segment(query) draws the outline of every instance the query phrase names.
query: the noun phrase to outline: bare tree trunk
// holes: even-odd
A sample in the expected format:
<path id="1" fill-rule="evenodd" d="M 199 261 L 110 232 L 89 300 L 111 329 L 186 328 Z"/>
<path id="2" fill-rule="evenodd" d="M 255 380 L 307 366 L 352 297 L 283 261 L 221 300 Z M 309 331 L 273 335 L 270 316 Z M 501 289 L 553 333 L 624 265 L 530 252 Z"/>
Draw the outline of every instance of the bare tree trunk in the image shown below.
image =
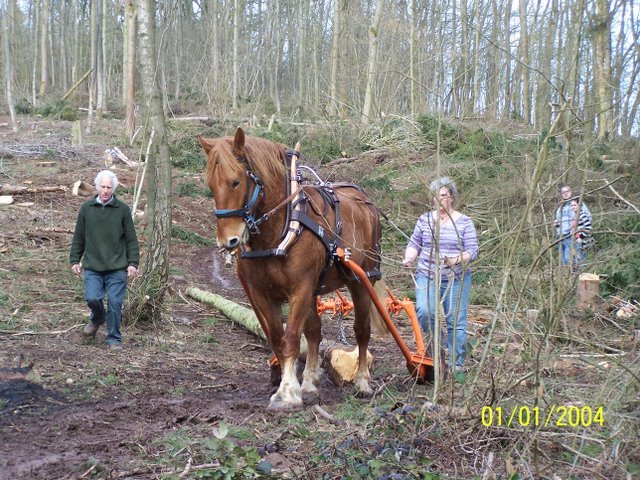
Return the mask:
<path id="1" fill-rule="evenodd" d="M 38 49 L 38 42 L 32 42 L 33 48 L 32 66 L 31 77 L 31 85 L 32 103 L 34 107 L 38 105 L 37 85 L 37 81 Z M 34 38 L 38 38 L 39 31 L 40 27 L 40 0 L 34 0 Z"/>
<path id="2" fill-rule="evenodd" d="M 233 5 L 234 5 L 233 12 L 233 58 L 232 62 L 233 68 L 232 95 L 232 108 L 237 111 L 238 108 L 239 75 L 239 56 L 238 52 L 239 42 L 239 21 L 240 17 L 239 6 L 239 0 L 234 0 Z"/>
<path id="3" fill-rule="evenodd" d="M 529 43 L 529 38 L 527 20 L 527 0 L 519 0 L 520 35 L 521 59 L 523 64 L 522 69 L 522 85 L 523 107 L 523 119 L 527 125 L 531 124 L 531 109 L 530 78 L 530 66 Z"/>
<path id="4" fill-rule="evenodd" d="M 108 8 L 107 10 L 109 0 L 101 0 L 102 5 L 100 23 L 100 52 L 98 68 L 99 70 L 98 81 L 98 101 L 97 108 L 104 113 L 108 112 L 107 95 L 107 84 L 106 80 L 107 76 L 107 38 L 106 34 L 107 30 Z"/>
<path id="5" fill-rule="evenodd" d="M 379 28 L 383 10 L 384 0 L 377 0 L 377 4 L 373 23 L 369 29 L 369 52 L 366 87 L 361 122 L 367 124 L 371 119 L 372 103 L 374 83 L 377 75 L 377 61 L 378 39 Z"/>
<path id="6" fill-rule="evenodd" d="M 505 12 L 503 18 L 503 24 L 502 29 L 504 37 L 503 40 L 503 47 L 506 52 L 505 59 L 504 86 L 505 90 L 504 95 L 503 116 L 507 118 L 511 116 L 513 106 L 512 99 L 512 91 L 513 87 L 512 82 L 511 40 L 510 33 L 510 22 L 512 7 L 512 3 L 510 0 L 506 0 L 505 5 Z"/>
<path id="7" fill-rule="evenodd" d="M 89 93 L 88 97 L 89 101 L 88 110 L 86 129 L 87 134 L 91 132 L 94 114 L 95 102 L 96 104 L 97 74 L 98 40 L 97 27 L 98 23 L 97 0 L 95 0 L 90 2 L 90 51 L 91 73 L 89 80 Z"/>
<path id="8" fill-rule="evenodd" d="M 77 2 L 74 2 L 72 7 L 73 29 L 73 59 L 71 67 L 71 80 L 72 84 L 76 84 L 78 77 L 78 72 L 79 64 L 80 52 L 79 13 L 80 10 L 78 6 Z"/>
<path id="9" fill-rule="evenodd" d="M 598 139 L 602 140 L 608 139 L 611 134 L 611 101 L 609 83 L 611 76 L 611 38 L 609 3 L 608 0 L 597 0 L 596 4 L 597 8 L 596 15 L 596 42 L 595 46 L 596 54 L 596 64 L 595 69 L 597 73 L 598 83 L 598 106 L 597 110 L 598 132 Z"/>
<path id="10" fill-rule="evenodd" d="M 281 110 L 281 106 L 279 90 L 279 75 L 282 47 L 282 41 L 280 33 L 280 29 L 277 21 L 280 17 L 280 0 L 274 0 L 274 6 L 270 11 L 273 15 L 268 16 L 268 28 L 271 32 L 272 40 L 271 58 L 268 64 L 268 71 L 270 74 L 269 84 L 270 82 L 271 96 L 275 107 L 276 115 L 280 116 Z"/>
<path id="11" fill-rule="evenodd" d="M 47 46 L 48 40 L 48 27 L 50 8 L 49 0 L 43 0 L 41 16 L 40 43 L 40 76 L 39 95 L 42 99 L 47 94 L 48 88 L 49 71 L 48 66 L 48 50 Z"/>
<path id="12" fill-rule="evenodd" d="M 9 109 L 13 132 L 19 132 L 15 107 L 13 96 L 13 75 L 12 52 L 10 37 L 11 32 L 10 27 L 9 14 L 12 10 L 11 4 L 13 3 L 13 11 L 15 8 L 15 0 L 9 0 L 7 4 L 7 10 L 3 12 L 2 3 L 0 3 L 0 14 L 2 25 L 5 62 L 6 95 L 6 99 Z"/>
<path id="13" fill-rule="evenodd" d="M 126 55 L 123 69 L 125 73 L 125 133 L 128 139 L 132 140 L 135 130 L 135 78 L 136 56 L 136 14 L 134 2 L 131 0 L 126 0 L 125 7 L 125 25 L 126 37 L 123 42 L 126 47 Z"/>
<path id="14" fill-rule="evenodd" d="M 342 22 L 341 14 L 344 7 L 345 0 L 336 0 L 334 7 L 332 42 L 330 62 L 331 62 L 331 67 L 329 87 L 329 96 L 327 108 L 327 112 L 331 116 L 337 115 L 339 111 L 338 102 L 338 85 L 339 71 L 342 43 L 340 36 L 342 28 L 341 24 Z"/>
<path id="15" fill-rule="evenodd" d="M 460 115 L 463 117 L 469 113 L 469 60 L 470 56 L 469 37 L 469 27 L 468 4 L 468 0 L 460 0 L 460 24 L 461 28 L 460 45 L 460 56 L 461 58 L 459 67 L 458 78 L 460 102 Z"/>
<path id="16" fill-rule="evenodd" d="M 479 69 L 480 71 L 480 35 L 482 28 L 483 20 L 480 15 L 480 1 L 476 0 L 474 19 L 475 18 L 474 24 L 475 36 L 474 34 L 473 54 L 474 64 L 472 80 L 473 84 L 471 106 L 471 112 L 475 113 L 479 106 L 480 80 Z"/>
<path id="17" fill-rule="evenodd" d="M 548 129 L 551 123 L 551 116 L 550 103 L 552 103 L 551 90 L 549 82 L 552 77 L 551 69 L 552 59 L 555 51 L 554 46 L 559 15 L 558 0 L 551 0 L 551 9 L 548 22 L 544 21 L 542 23 L 547 25 L 547 31 L 544 37 L 544 41 L 540 42 L 540 68 L 545 77 L 537 76 L 537 82 L 535 106 L 535 124 L 539 130 Z"/>
<path id="18" fill-rule="evenodd" d="M 166 290 L 169 271 L 169 251 L 170 247 L 172 207 L 171 196 L 171 170 L 161 93 L 158 83 L 157 72 L 155 9 L 155 0 L 139 0 L 137 11 L 141 76 L 145 100 L 144 105 L 147 131 L 148 153 L 146 158 L 147 178 L 147 208 L 145 214 L 147 220 L 146 233 L 148 248 L 141 281 L 139 285 L 137 298 L 133 300 L 131 309 L 136 320 L 153 323 L 161 318 L 163 301 Z"/>
<path id="19" fill-rule="evenodd" d="M 62 24 L 60 30 L 60 39 L 59 43 L 60 47 L 61 86 L 63 91 L 67 90 L 69 86 L 69 81 L 68 48 L 68 36 L 69 18 L 71 18 L 68 12 L 69 5 L 64 1 L 60 3 L 60 15 Z"/>
<path id="20" fill-rule="evenodd" d="M 410 114 L 415 116 L 416 108 L 416 70 L 415 59 L 416 51 L 415 53 L 416 41 L 416 24 L 417 20 L 416 9 L 416 0 L 410 0 L 410 15 L 409 19 L 410 23 L 409 42 L 409 68 L 410 90 Z"/>

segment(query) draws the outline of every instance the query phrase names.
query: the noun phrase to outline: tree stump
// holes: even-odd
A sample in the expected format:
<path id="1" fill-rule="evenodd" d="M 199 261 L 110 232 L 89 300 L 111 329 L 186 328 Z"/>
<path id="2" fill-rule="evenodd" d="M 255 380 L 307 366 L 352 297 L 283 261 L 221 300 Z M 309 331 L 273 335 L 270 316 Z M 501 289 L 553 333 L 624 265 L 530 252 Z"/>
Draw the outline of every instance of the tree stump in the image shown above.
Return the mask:
<path id="1" fill-rule="evenodd" d="M 80 120 L 78 120 L 73 123 L 72 130 L 72 145 L 75 146 L 79 146 L 83 145 L 82 130 L 82 124 Z"/>
<path id="2" fill-rule="evenodd" d="M 577 307 L 580 309 L 585 309 L 589 308 L 593 309 L 599 305 L 600 303 L 599 275 L 590 273 L 583 273 L 579 275 L 579 281 L 577 295 Z"/>
<path id="3" fill-rule="evenodd" d="M 353 383 L 355 379 L 358 367 L 358 361 L 359 351 L 358 347 L 348 347 L 341 345 L 337 345 L 332 348 L 326 353 L 324 365 L 329 377 L 336 386 L 341 386 L 345 383 Z M 367 363 L 370 368 L 373 358 L 371 353 L 367 350 Z"/>

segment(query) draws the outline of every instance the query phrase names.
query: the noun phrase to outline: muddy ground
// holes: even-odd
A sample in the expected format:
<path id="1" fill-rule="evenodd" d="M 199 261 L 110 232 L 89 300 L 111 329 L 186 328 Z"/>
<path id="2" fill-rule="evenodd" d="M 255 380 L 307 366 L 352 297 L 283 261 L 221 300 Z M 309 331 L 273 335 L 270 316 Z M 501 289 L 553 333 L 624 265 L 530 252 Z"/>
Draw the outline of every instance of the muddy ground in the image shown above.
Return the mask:
<path id="1" fill-rule="evenodd" d="M 116 478 L 154 478 L 184 472 L 185 452 L 171 452 L 165 439 L 187 427 L 191 435 L 206 439 L 221 422 L 253 431 L 254 437 L 242 443 L 254 447 L 283 441 L 291 415 L 266 412 L 272 390 L 267 362 L 271 353 L 263 342 L 212 309 L 184 296 L 187 286 L 197 286 L 246 305 L 247 299 L 238 284 L 233 266 L 228 266 L 214 247 L 174 240 L 171 251 L 171 287 L 163 323 L 152 327 L 124 325 L 124 350 L 107 351 L 102 329 L 93 343 L 79 334 L 87 318 L 81 280 L 70 273 L 68 255 L 77 210 L 86 198 L 73 196 L 70 189 L 77 179 L 90 183 L 103 166 L 104 150 L 113 145 L 88 143 L 81 147 L 70 147 L 70 125 L 33 119 L 22 124 L 20 134 L 13 134 L 7 126 L 2 127 L 3 157 L 0 161 L 0 184 L 34 188 L 64 186 L 57 191 L 14 194 L 14 204 L 0 207 L 0 270 L 2 285 L 0 296 L 0 479 Z M 213 201 L 210 196 L 174 196 L 174 224 L 211 240 Z M 401 391 L 413 388 L 396 345 L 387 340 L 374 342 L 371 349 L 377 363 L 375 389 L 393 384 Z M 275 446 L 260 452 L 269 457 L 275 473 L 289 474 L 292 466 L 303 467 L 307 451 L 277 452 Z M 329 412 L 351 394 L 349 387 L 337 387 L 325 378 L 322 383 L 320 404 Z M 117 162 L 113 167 L 121 181 L 119 197 L 131 206 L 136 169 Z M 329 423 L 309 409 L 299 415 L 314 428 L 326 428 Z M 338 327 L 335 319 L 325 318 L 323 333 L 328 342 L 337 341 Z M 175 171 L 175 187 L 184 182 L 203 186 L 201 176 Z M 348 318 L 345 331 L 349 341 L 354 342 Z M 138 230 L 143 252 L 146 244 L 140 224 Z M 122 147 L 126 154 L 135 159 L 135 152 Z"/>

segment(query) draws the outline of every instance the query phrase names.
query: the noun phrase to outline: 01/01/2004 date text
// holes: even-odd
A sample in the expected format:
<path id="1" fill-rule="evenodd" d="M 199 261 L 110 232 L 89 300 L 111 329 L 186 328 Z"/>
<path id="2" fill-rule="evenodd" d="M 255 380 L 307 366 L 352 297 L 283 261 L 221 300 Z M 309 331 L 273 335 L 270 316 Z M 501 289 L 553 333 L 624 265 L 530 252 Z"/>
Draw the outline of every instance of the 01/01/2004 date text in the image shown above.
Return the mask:
<path id="1" fill-rule="evenodd" d="M 604 406 L 593 406 L 558 405 L 552 404 L 548 408 L 530 407 L 525 405 L 509 408 L 486 406 L 482 407 L 480 412 L 482 425 L 486 427 L 510 427 L 552 428 L 556 427 L 585 428 L 597 425 L 604 426 Z"/>

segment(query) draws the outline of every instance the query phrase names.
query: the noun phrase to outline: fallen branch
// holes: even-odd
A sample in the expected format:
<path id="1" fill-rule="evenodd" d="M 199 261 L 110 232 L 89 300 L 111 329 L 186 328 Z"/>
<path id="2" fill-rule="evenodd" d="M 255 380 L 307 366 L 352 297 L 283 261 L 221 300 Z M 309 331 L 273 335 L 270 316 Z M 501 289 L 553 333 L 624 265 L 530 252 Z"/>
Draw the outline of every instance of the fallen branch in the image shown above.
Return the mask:
<path id="1" fill-rule="evenodd" d="M 174 117 L 170 118 L 170 120 L 181 121 L 205 121 L 209 120 L 209 117 L 205 116 L 197 116 L 195 117 Z"/>
<path id="2" fill-rule="evenodd" d="M 29 232 L 28 231 L 28 235 L 32 235 L 35 234 L 34 232 L 51 233 L 69 234 L 73 234 L 74 230 L 73 229 L 57 227 L 36 227 L 33 232 Z"/>
<path id="3" fill-rule="evenodd" d="M 50 192 L 59 191 L 66 192 L 69 188 L 63 185 L 57 186 L 31 187 L 19 186 L 6 185 L 2 185 L 0 188 L 0 195 L 15 195 L 31 193 L 46 193 Z"/>
<path id="4" fill-rule="evenodd" d="M 31 331 L 17 332 L 9 330 L 0 330 L 0 334 L 6 334 L 12 336 L 35 335 L 57 335 L 67 333 L 72 330 L 79 327 L 85 324 L 77 324 L 65 330 L 47 331 L 39 332 Z"/>
<path id="5" fill-rule="evenodd" d="M 637 213 L 640 214 L 640 210 L 634 205 L 627 200 L 613 188 L 612 184 L 604 179 L 603 180 L 608 188 L 623 202 L 631 208 Z"/>
<path id="6" fill-rule="evenodd" d="M 118 147 L 113 147 L 105 150 L 105 166 L 108 167 L 112 166 L 114 160 L 118 160 L 132 167 L 138 167 L 138 162 L 130 160 Z"/>
<path id="7" fill-rule="evenodd" d="M 346 423 L 342 420 L 338 419 L 329 413 L 320 406 L 321 405 L 316 404 L 313 408 L 319 415 L 327 420 L 331 423 L 335 425 L 343 425 Z"/>
<path id="8" fill-rule="evenodd" d="M 198 390 L 215 389 L 227 387 L 235 387 L 235 383 L 230 382 L 226 383 L 213 385 L 202 385 L 191 388 L 191 390 Z"/>
<path id="9" fill-rule="evenodd" d="M 63 101 L 67 99 L 76 89 L 83 81 L 87 79 L 88 76 L 92 73 L 93 69 L 92 67 L 89 71 L 88 71 L 62 96 L 61 100 Z"/>

